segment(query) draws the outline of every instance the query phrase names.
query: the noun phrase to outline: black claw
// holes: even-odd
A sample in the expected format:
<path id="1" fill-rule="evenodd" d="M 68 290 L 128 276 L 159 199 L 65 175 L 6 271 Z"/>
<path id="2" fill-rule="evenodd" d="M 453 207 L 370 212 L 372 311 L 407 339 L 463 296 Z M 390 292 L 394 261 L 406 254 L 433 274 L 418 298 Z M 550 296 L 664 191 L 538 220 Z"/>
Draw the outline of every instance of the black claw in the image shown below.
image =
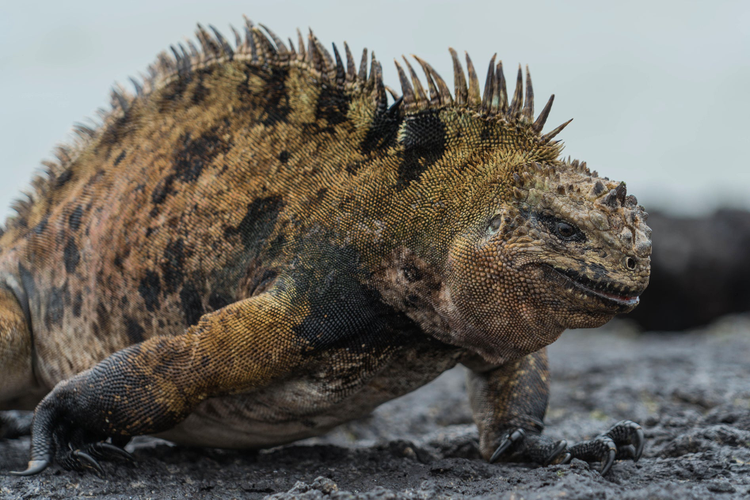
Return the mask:
<path id="1" fill-rule="evenodd" d="M 636 452 L 636 448 L 632 445 L 626 445 L 622 446 L 618 446 L 616 456 L 617 460 L 634 459 Z"/>
<path id="2" fill-rule="evenodd" d="M 645 443 L 645 439 L 643 430 L 639 426 L 636 432 L 636 436 L 634 440 L 636 442 L 634 443 L 636 450 L 633 459 L 634 463 L 638 461 L 642 455 L 644 449 Z"/>
<path id="3" fill-rule="evenodd" d="M 503 438 L 503 440 L 491 457 L 489 461 L 491 463 L 496 462 L 502 454 L 514 444 L 524 439 L 526 435 L 525 431 L 519 428 L 511 432 L 509 431 Z"/>
<path id="4" fill-rule="evenodd" d="M 42 460 L 32 460 L 28 462 L 27 469 L 23 471 L 10 471 L 10 474 L 18 476 L 29 476 L 37 474 L 41 472 L 47 468 L 50 464 L 50 459 L 44 459 Z"/>
<path id="5" fill-rule="evenodd" d="M 76 450 L 72 452 L 73 456 L 86 462 L 97 474 L 102 480 L 106 477 L 103 469 L 99 463 L 92 456 L 87 453 L 80 450 Z"/>
<path id="6" fill-rule="evenodd" d="M 135 459 L 132 454 L 121 448 L 109 443 L 103 442 L 95 444 L 95 448 L 102 451 L 107 453 L 111 457 L 113 456 L 121 458 L 132 464 L 135 464 Z"/>
<path id="7" fill-rule="evenodd" d="M 635 447 L 632 457 L 635 463 L 642 455 L 645 444 L 645 439 L 643 430 L 640 425 L 635 422 L 628 420 L 624 420 L 615 424 L 605 435 L 613 439 L 619 447 L 624 444 L 631 444 Z"/>
<path id="8" fill-rule="evenodd" d="M 564 440 L 560 440 L 552 451 L 549 455 L 544 461 L 542 465 L 547 466 L 557 459 L 567 448 L 567 442 Z"/>
<path id="9" fill-rule="evenodd" d="M 610 449 L 607 457 L 605 462 L 600 471 L 600 474 L 603 476 L 609 471 L 613 464 L 615 460 L 616 454 L 616 450 Z"/>
<path id="10" fill-rule="evenodd" d="M 566 452 L 562 459 L 556 464 L 558 465 L 562 465 L 570 463 L 572 460 L 572 456 L 570 453 Z"/>

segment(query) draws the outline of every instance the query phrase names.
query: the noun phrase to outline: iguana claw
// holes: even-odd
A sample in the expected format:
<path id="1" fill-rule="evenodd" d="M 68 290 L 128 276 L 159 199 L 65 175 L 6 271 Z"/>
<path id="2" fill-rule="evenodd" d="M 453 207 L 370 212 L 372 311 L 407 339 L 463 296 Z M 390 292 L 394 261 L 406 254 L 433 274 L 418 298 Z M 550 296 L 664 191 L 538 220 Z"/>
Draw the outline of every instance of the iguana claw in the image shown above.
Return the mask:
<path id="1" fill-rule="evenodd" d="M 501 443 L 491 457 L 489 461 L 491 463 L 496 462 L 502 454 L 506 452 L 511 446 L 524 440 L 526 436 L 525 430 L 519 428 L 513 431 L 509 431 L 505 434 Z"/>
<path id="2" fill-rule="evenodd" d="M 548 438 L 536 434 L 528 435 L 525 430 L 521 428 L 516 429 L 507 431 L 504 435 L 500 444 L 490 459 L 490 463 L 494 463 L 505 453 L 510 450 L 517 452 L 534 462 L 546 466 L 554 462 L 559 463 L 567 463 L 571 458 L 569 454 L 565 453 L 568 443 L 564 440 L 553 442 Z"/>
<path id="3" fill-rule="evenodd" d="M 45 459 L 43 460 L 32 460 L 28 462 L 27 469 L 23 471 L 10 471 L 10 474 L 18 476 L 29 476 L 37 474 L 41 472 L 47 468 L 50 464 L 50 459 Z"/>
<path id="4" fill-rule="evenodd" d="M 87 453 L 83 451 L 79 450 L 74 450 L 71 454 L 72 457 L 74 457 L 80 461 L 82 460 L 88 464 L 88 466 L 92 468 L 101 479 L 105 479 L 106 475 L 103 469 L 96 459 Z"/>
<path id="5" fill-rule="evenodd" d="M 132 464 L 135 463 L 135 459 L 132 454 L 120 447 L 106 442 L 102 442 L 91 445 L 92 451 L 93 451 L 92 455 L 102 458 L 118 457 L 123 459 Z"/>
<path id="6" fill-rule="evenodd" d="M 645 443 L 644 433 L 640 425 L 630 420 L 624 420 L 615 424 L 605 433 L 591 440 L 578 443 L 568 448 L 571 456 L 588 462 L 600 460 L 603 464 L 599 472 L 603 475 L 607 473 L 616 459 L 632 458 L 636 462 L 642 454 Z"/>

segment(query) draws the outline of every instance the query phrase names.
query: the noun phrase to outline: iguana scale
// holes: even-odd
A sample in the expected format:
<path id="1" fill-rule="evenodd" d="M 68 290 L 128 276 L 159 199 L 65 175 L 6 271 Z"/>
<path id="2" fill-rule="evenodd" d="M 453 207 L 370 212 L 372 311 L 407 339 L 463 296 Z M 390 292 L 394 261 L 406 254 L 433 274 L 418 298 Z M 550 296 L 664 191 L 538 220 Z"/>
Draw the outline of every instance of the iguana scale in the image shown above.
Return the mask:
<path id="1" fill-rule="evenodd" d="M 34 408 L 31 459 L 25 474 L 38 473 L 55 460 L 67 469 L 101 468 L 97 460 L 115 457 L 131 436 L 155 433 L 177 442 L 203 446 L 263 448 L 317 435 L 421 386 L 460 362 L 469 368 L 469 392 L 483 456 L 547 463 L 576 458 L 604 462 L 605 473 L 616 456 L 639 458 L 644 438 L 639 425 L 626 420 L 593 440 L 570 446 L 541 435 L 549 385 L 545 348 L 567 328 L 594 327 L 634 308 L 649 278 L 651 243 L 644 210 L 622 184 L 600 177 L 581 162 L 560 159 L 562 144 L 554 139 L 567 123 L 542 135 L 553 98 L 535 118 L 532 82 L 519 71 L 513 95 L 507 93 L 502 63 L 490 62 L 483 93 L 470 57 L 466 56 L 467 73 L 453 50 L 454 93 L 427 62 L 414 58 L 425 74 L 426 91 L 408 60 L 397 66 L 402 92 L 390 105 L 379 62 L 365 50 L 358 69 L 347 46 L 331 55 L 313 35 L 287 45 L 269 30 L 248 24 L 233 48 L 219 33 L 198 28 L 199 49 L 190 43 L 162 54 L 132 95 L 115 89 L 112 107 L 97 128 L 78 126 L 79 144 L 57 150 L 58 161 L 33 182 L 35 193 L 15 206 L 19 214 L 7 222 L 0 246 L 0 409 Z M 19 434 L 7 423 L 0 433 Z"/>

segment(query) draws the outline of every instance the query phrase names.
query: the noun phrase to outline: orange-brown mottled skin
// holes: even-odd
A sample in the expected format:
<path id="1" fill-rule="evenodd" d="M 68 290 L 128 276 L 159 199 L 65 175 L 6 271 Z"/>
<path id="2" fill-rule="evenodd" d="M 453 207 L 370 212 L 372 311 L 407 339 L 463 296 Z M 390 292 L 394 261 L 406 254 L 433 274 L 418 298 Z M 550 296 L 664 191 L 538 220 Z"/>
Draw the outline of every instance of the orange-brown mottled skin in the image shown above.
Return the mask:
<path id="1" fill-rule="evenodd" d="M 453 98 L 438 75 L 422 60 L 430 89 L 428 97 L 411 69 L 412 83 L 399 66 L 404 96 L 389 108 L 375 58 L 367 76 L 366 55 L 358 73 L 347 50 L 347 64 L 332 58 L 311 34 L 308 48 L 287 49 L 276 37 L 250 26 L 234 52 L 220 36 L 198 31 L 203 50 L 162 57 L 137 97 L 115 92 L 113 110 L 98 130 L 79 129 L 86 138 L 74 151 L 63 149 L 31 202 L 21 203 L 0 242 L 0 377 L 0 404 L 7 408 L 37 405 L 30 470 L 39 471 L 55 457 L 67 468 L 81 468 L 70 447 L 98 451 L 91 443 L 149 433 L 203 446 L 267 447 L 318 434 L 420 386 L 460 361 L 473 369 L 469 385 L 483 453 L 488 459 L 508 428 L 542 431 L 548 386 L 545 348 L 567 328 L 594 327 L 634 307 L 649 278 L 650 239 L 644 213 L 620 183 L 599 178 L 582 164 L 559 160 L 561 144 L 541 134 L 549 104 L 535 123 L 529 76 L 524 100 L 521 81 L 509 106 L 501 66 L 492 63 L 483 98 L 469 59 L 468 85 L 454 52 L 456 88 Z M 549 444 L 540 440 L 536 449 L 550 451 Z"/>

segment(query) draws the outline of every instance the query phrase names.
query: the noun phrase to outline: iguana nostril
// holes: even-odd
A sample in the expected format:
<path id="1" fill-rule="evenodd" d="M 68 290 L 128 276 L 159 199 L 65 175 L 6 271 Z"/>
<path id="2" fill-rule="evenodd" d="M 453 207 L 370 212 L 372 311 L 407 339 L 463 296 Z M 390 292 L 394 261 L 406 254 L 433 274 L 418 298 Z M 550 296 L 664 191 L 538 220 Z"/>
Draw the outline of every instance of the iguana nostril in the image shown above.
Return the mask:
<path id="1" fill-rule="evenodd" d="M 635 259 L 631 257 L 627 257 L 625 260 L 626 267 L 631 270 L 635 269 L 636 265 L 636 261 Z"/>

